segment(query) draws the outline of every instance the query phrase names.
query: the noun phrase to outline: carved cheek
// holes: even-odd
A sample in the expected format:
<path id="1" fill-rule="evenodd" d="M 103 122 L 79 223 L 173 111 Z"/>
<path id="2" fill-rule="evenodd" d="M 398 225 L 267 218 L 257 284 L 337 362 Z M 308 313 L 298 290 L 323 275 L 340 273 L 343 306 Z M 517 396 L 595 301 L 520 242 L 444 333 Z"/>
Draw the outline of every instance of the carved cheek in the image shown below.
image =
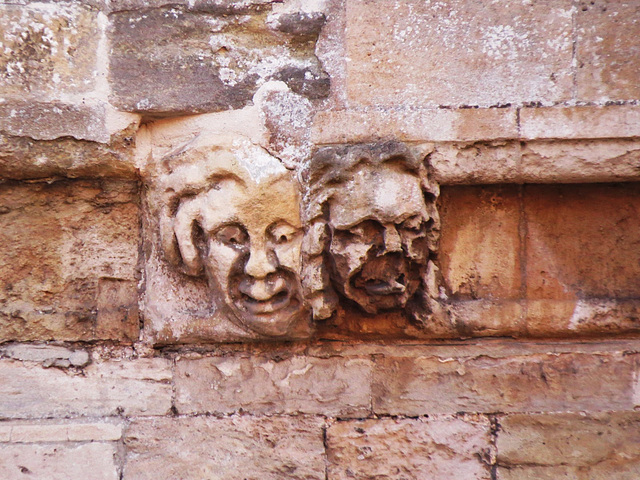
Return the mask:
<path id="1" fill-rule="evenodd" d="M 408 257 L 417 263 L 421 263 L 425 262 L 428 257 L 429 251 L 426 237 L 420 237 L 416 238 L 408 239 L 403 239 L 403 244 L 407 246 Z"/>
<path id="2" fill-rule="evenodd" d="M 350 242 L 339 239 L 341 240 L 331 242 L 330 251 L 337 264 L 347 268 L 349 272 L 351 272 L 361 267 L 368 257 L 368 253 L 372 246 L 371 244 L 356 239 L 356 240 Z"/>
<path id="3" fill-rule="evenodd" d="M 226 246 L 221 243 L 214 240 L 209 241 L 209 253 L 206 259 L 206 267 L 210 276 L 213 276 L 224 290 L 227 288 L 229 275 L 235 265 L 240 257 L 240 252 L 234 248 Z"/>
<path id="4" fill-rule="evenodd" d="M 301 247 L 302 239 L 295 239 L 283 244 L 274 246 L 273 250 L 274 250 L 279 265 L 299 275 L 301 271 Z"/>

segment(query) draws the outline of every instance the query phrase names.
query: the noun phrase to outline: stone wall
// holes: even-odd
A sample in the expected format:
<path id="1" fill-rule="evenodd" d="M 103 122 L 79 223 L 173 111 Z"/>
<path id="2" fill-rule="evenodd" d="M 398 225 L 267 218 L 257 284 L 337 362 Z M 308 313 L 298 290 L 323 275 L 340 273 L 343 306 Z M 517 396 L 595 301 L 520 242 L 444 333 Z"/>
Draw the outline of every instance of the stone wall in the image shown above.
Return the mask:
<path id="1" fill-rule="evenodd" d="M 0 0 L 0 478 L 61 480 L 214 479 L 288 479 L 637 480 L 640 476 L 640 42 L 640 2 L 599 0 L 172 0 Z M 386 250 L 396 234 L 397 252 L 367 250 L 382 238 Z M 420 219 L 404 215 L 417 191 Z M 381 200 L 399 219 L 382 221 Z M 344 218 L 362 213 L 361 232 Z M 385 229 L 371 233 L 373 219 Z M 256 232 L 273 236 L 270 246 Z"/>

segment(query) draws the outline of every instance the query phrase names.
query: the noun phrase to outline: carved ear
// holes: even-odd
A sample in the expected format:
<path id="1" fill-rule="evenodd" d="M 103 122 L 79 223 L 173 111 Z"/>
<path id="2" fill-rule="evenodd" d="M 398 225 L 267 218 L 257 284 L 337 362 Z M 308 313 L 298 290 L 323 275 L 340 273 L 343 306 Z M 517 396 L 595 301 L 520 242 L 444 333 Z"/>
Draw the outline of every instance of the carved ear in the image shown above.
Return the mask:
<path id="1" fill-rule="evenodd" d="M 197 197 L 189 199 L 183 201 L 177 211 L 173 223 L 173 236 L 178 248 L 173 250 L 180 256 L 183 270 L 186 274 L 194 276 L 200 276 L 203 272 L 203 261 L 200 250 L 196 247 L 193 236 L 194 226 L 199 220 L 201 207 Z"/>

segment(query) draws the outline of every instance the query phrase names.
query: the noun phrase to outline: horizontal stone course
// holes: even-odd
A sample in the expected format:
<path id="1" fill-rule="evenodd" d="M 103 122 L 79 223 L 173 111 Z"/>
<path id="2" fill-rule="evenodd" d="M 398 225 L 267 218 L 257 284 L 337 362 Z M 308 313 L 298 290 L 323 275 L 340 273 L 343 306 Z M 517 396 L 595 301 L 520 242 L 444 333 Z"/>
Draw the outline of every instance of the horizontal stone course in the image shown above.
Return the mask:
<path id="1" fill-rule="evenodd" d="M 45 421 L 37 423 L 23 421 L 15 422 L 0 423 L 0 441 L 4 442 L 19 443 L 60 442 L 114 441 L 120 440 L 123 432 L 123 423 L 109 421 L 87 422 L 68 421 L 64 423 Z"/>
<path id="2" fill-rule="evenodd" d="M 588 478 L 613 478 L 617 480 L 631 480 L 637 478 L 640 473 L 640 451 L 637 447 L 640 442 L 640 413 L 626 413 L 537 415 L 516 415 L 499 418 L 500 426 L 497 437 L 497 450 L 498 478 L 503 480 L 548 479 L 554 478 L 583 479 L 588 473 Z"/>
<path id="3" fill-rule="evenodd" d="M 85 480 L 90 478 L 94 480 L 115 480 L 119 479 L 116 461 L 117 450 L 115 445 L 107 443 L 90 443 L 79 445 L 62 445 L 58 444 L 50 445 L 26 444 L 0 444 L 0 478 L 9 480 L 25 478 L 35 478 L 51 480 Z"/>
<path id="4" fill-rule="evenodd" d="M 256 479 L 273 480 L 289 479 L 294 480 L 325 480 L 325 450 L 323 442 L 323 419 L 296 417 L 267 417 L 233 416 L 223 418 L 202 417 L 143 419 L 133 421 L 127 431 L 125 441 L 127 456 L 123 476 L 123 480 L 139 480 L 165 478 L 179 478 L 183 480 L 199 480 L 205 478 L 222 478 L 232 480 Z"/>
<path id="5" fill-rule="evenodd" d="M 630 410 L 634 408 L 632 380 L 637 368 L 637 356 L 620 353 L 596 355 L 595 354 L 541 354 L 495 358 L 488 355 L 468 359 L 433 357 L 401 358 L 386 357 L 377 359 L 373 383 L 373 410 L 375 414 L 408 415 L 465 412 L 489 413 L 498 412 L 542 412 Z"/>
<path id="6" fill-rule="evenodd" d="M 171 408 L 171 371 L 169 362 L 162 359 L 142 359 L 125 361 L 112 361 L 93 363 L 84 369 L 81 375 L 54 368 L 47 369 L 31 363 L 6 360 L 0 360 L 0 417 L 6 419 L 61 417 L 134 415 L 166 415 Z"/>
<path id="7" fill-rule="evenodd" d="M 490 467 L 494 454 L 491 442 L 489 419 L 477 416 L 466 416 L 461 418 L 449 417 L 431 419 L 393 419 L 387 418 L 371 420 L 339 421 L 330 426 L 327 433 L 328 480 L 385 478 L 390 480 L 419 479 L 448 480 L 452 478 L 462 478 L 470 480 L 489 480 L 491 476 Z"/>
<path id="8" fill-rule="evenodd" d="M 370 412 L 371 393 L 370 389 L 372 362 L 367 358 L 328 358 L 324 359 L 302 356 L 275 360 L 259 356 L 255 357 L 234 356 L 230 357 L 210 357 L 178 360 L 176 370 L 176 407 L 181 414 L 206 413 L 224 414 L 242 411 L 253 414 L 300 413 L 339 416 L 367 416 Z"/>

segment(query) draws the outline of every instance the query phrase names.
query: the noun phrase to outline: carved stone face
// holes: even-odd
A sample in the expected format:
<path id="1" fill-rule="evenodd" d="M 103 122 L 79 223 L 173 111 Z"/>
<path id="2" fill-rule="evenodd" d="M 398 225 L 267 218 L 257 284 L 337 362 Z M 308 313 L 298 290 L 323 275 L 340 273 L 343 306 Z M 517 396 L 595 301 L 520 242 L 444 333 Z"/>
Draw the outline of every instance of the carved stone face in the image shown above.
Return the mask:
<path id="1" fill-rule="evenodd" d="M 226 305 L 234 322 L 247 329 L 262 335 L 277 337 L 288 335 L 302 319 L 306 321 L 299 278 L 302 235 L 299 206 L 299 195 L 295 184 L 287 172 L 268 170 L 263 164 L 261 172 L 247 172 L 229 152 L 217 152 L 216 161 L 226 165 L 226 170 L 218 170 L 205 191 L 182 199 L 175 215 L 176 220 L 174 230 L 183 259 L 195 258 L 193 264 L 199 265 L 206 275 L 212 296 Z"/>
<path id="2" fill-rule="evenodd" d="M 426 235 L 431 222 L 429 217 L 418 177 L 390 161 L 376 166 L 366 165 L 356 171 L 353 176 L 330 204 L 330 221 L 331 237 L 329 249 L 332 261 L 331 270 L 332 281 L 336 289 L 367 312 L 375 313 L 381 310 L 404 308 L 421 283 L 422 273 L 427 263 L 429 254 Z"/>

